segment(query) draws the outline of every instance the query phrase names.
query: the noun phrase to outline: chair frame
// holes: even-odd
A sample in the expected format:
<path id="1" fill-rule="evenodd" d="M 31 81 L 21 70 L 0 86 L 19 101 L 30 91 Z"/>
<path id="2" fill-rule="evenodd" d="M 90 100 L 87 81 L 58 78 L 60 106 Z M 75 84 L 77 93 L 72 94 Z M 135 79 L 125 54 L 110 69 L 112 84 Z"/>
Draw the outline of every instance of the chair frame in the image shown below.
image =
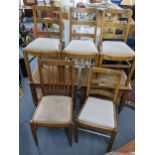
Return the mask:
<path id="1" fill-rule="evenodd" d="M 89 68 L 89 73 L 87 87 L 87 93 L 85 101 L 86 101 L 89 95 L 92 94 L 98 94 L 112 98 L 114 107 L 115 108 L 115 107 L 116 100 L 118 95 L 120 82 L 121 78 L 121 73 L 118 71 L 113 70 L 109 69 L 99 68 L 95 67 L 90 69 Z M 88 133 L 90 129 L 91 133 L 93 131 L 101 133 L 106 132 L 107 132 L 111 133 L 111 137 L 109 141 L 107 151 L 110 151 L 112 147 L 112 145 L 114 141 L 117 131 L 117 122 L 116 109 L 115 109 L 114 110 L 114 121 L 115 127 L 113 128 L 104 127 L 99 125 L 93 125 L 90 123 L 83 121 L 82 121 L 78 119 L 83 109 L 86 104 L 86 102 L 81 109 L 78 115 L 75 125 L 75 141 L 78 142 L 79 132 L 79 130 L 81 127 L 85 129 L 88 129 Z M 99 74 L 97 73 L 105 74 L 113 76 L 117 76 L 118 80 L 116 85 L 115 88 L 110 84 L 105 82 L 104 83 L 110 88 L 115 89 L 113 96 L 113 97 L 106 92 L 101 90 L 97 91 L 97 87 L 96 89 L 91 91 L 91 84 L 99 84 L 104 82 L 101 81 L 103 80 L 96 80 L 96 78 L 95 76 L 93 80 L 92 77 L 92 73 Z"/>
<path id="2" fill-rule="evenodd" d="M 93 8 L 77 8 L 71 7 L 70 10 L 70 42 L 73 38 L 74 37 L 86 37 L 93 38 L 94 43 L 96 43 L 96 37 L 98 21 L 98 10 Z M 66 57 L 73 59 L 93 59 L 95 62 L 95 66 L 97 66 L 98 60 L 98 54 L 82 54 L 82 55 L 78 53 L 71 53 L 66 51 L 64 52 L 63 50 L 62 55 L 63 60 Z M 73 25 L 80 25 L 82 26 L 87 25 L 94 26 L 94 34 L 81 33 L 77 33 L 73 32 L 75 33 L 71 32 L 73 31 Z M 84 21 L 77 20 L 72 18 L 72 14 L 75 13 L 95 13 L 96 18 L 94 21 L 82 20 Z"/>
<path id="3" fill-rule="evenodd" d="M 63 74 L 63 70 L 66 65 L 70 67 L 71 69 L 71 74 L 70 78 L 71 82 L 71 86 L 69 85 L 71 99 L 72 99 L 71 103 L 72 105 L 71 109 L 71 113 L 73 112 L 74 100 L 74 62 L 70 61 L 54 60 L 56 61 L 46 60 L 40 60 L 39 58 L 39 67 L 40 75 L 41 87 L 43 95 L 45 95 L 45 86 L 43 78 L 43 73 L 42 71 L 43 65 L 52 66 L 57 66 L 62 67 L 59 75 L 61 75 Z M 30 124 L 32 132 L 36 145 L 38 145 L 38 140 L 36 131 L 37 127 L 51 127 L 62 128 L 66 128 L 68 131 L 69 139 L 69 143 L 71 147 L 72 144 L 72 126 L 73 122 L 72 121 L 64 123 L 57 123 L 59 122 L 54 123 L 46 122 L 47 123 L 40 122 L 36 122 L 34 121 L 34 117 L 36 112 L 35 112 L 32 119 L 31 118 Z M 59 89 L 64 88 L 61 86 L 57 84 L 59 83 L 53 83 L 53 87 L 54 85 L 55 89 Z M 36 111 L 39 107 L 39 105 L 38 104 Z M 66 81 L 62 81 L 60 82 L 64 82 Z M 62 86 L 66 86 L 65 84 Z M 52 83 L 51 84 L 52 86 Z"/>
<path id="4" fill-rule="evenodd" d="M 130 10 L 124 10 L 108 9 L 104 9 L 106 10 L 102 11 L 102 17 L 101 24 L 100 29 L 101 27 L 100 42 L 100 52 L 101 54 L 102 48 L 102 39 L 123 39 L 125 43 L 126 42 L 127 42 L 128 37 L 130 28 L 130 26 L 132 19 L 132 11 Z M 131 88 L 130 83 L 132 75 L 133 75 L 135 67 L 135 57 L 131 56 L 133 57 L 123 57 L 107 56 L 103 54 L 101 55 L 100 53 L 99 57 L 99 67 L 110 68 L 116 68 L 121 70 L 124 69 L 128 69 L 128 73 L 126 81 L 124 85 L 124 86 L 121 87 L 121 89 L 123 92 L 123 93 L 119 107 L 120 110 L 119 111 L 121 110 L 124 104 L 125 97 L 129 89 L 130 90 Z M 107 12 L 111 12 L 111 13 L 116 15 L 117 14 L 124 14 L 128 16 L 128 20 L 126 24 L 124 23 L 106 22 L 105 21 L 105 16 Z M 104 27 L 105 28 L 120 28 L 120 27 L 125 30 L 125 32 L 124 36 L 118 37 L 118 35 L 111 35 L 103 36 Z M 101 63 L 105 60 L 112 61 L 122 62 L 126 62 L 128 64 L 114 64 L 116 65 L 110 64 L 103 64 Z"/>
<path id="5" fill-rule="evenodd" d="M 36 106 L 38 102 L 37 99 L 37 97 L 36 88 L 40 87 L 40 84 L 33 81 L 32 73 L 31 72 L 30 63 L 37 57 L 58 57 L 56 58 L 60 59 L 60 56 L 62 48 L 62 11 L 60 7 L 46 6 L 33 6 L 33 11 L 34 23 L 34 27 L 35 37 L 38 38 L 40 34 L 48 35 L 52 35 L 57 36 L 60 38 L 59 51 L 45 52 L 39 52 L 41 51 L 36 52 L 25 50 L 24 50 L 23 54 L 25 62 L 26 68 L 28 75 L 28 82 L 30 85 L 30 87 L 34 103 L 35 103 Z M 38 32 L 37 23 L 38 23 L 37 10 L 42 10 L 40 11 L 49 10 L 53 12 L 56 12 L 60 16 L 59 20 L 45 19 L 38 19 L 43 23 L 55 23 L 59 25 L 59 30 L 61 31 L 57 33 L 57 32 Z M 29 55 L 33 57 L 30 59 L 29 59 Z"/>

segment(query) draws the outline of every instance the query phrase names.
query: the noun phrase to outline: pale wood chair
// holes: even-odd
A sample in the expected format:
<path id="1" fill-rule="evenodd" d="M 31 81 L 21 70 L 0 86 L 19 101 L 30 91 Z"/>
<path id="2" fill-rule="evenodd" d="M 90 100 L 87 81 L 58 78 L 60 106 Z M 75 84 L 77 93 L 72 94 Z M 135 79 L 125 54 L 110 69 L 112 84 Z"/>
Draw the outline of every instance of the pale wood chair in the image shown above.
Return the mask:
<path id="1" fill-rule="evenodd" d="M 96 36 L 98 19 L 98 11 L 97 9 L 89 8 L 70 8 L 70 42 L 64 49 L 62 53 L 63 55 L 63 57 L 68 57 L 74 59 L 93 59 L 95 62 L 95 66 L 97 63 L 98 50 L 95 44 L 96 40 Z M 93 33 L 78 32 L 77 30 L 72 27 L 76 26 L 78 26 L 77 25 L 81 27 L 84 26 L 89 26 L 94 27 L 94 29 Z M 92 19 L 85 18 L 81 20 L 74 16 L 79 14 L 82 13 L 94 15 L 94 18 L 92 15 Z M 93 39 L 93 41 L 92 41 L 88 39 Z"/>
<path id="2" fill-rule="evenodd" d="M 26 46 L 23 53 L 27 71 L 28 75 L 28 79 L 30 86 L 34 102 L 35 103 L 37 103 L 36 91 L 36 87 L 40 86 L 40 81 L 36 82 L 36 81 L 33 77 L 33 76 L 35 73 L 33 74 L 31 69 L 30 66 L 31 62 L 33 61 L 35 57 L 41 57 L 58 58 L 60 59 L 60 57 L 62 46 L 62 12 L 60 7 L 46 6 L 33 6 L 34 27 L 34 31 L 36 39 Z M 44 32 L 41 28 L 41 25 L 40 26 L 38 25 L 43 23 L 46 24 L 48 24 L 57 25 L 58 27 L 57 31 L 45 30 Z M 52 14 L 56 14 L 55 16 Z"/>
<path id="3" fill-rule="evenodd" d="M 93 66 L 97 66 L 98 62 L 98 55 L 99 53 L 96 44 L 97 27 L 98 23 L 98 10 L 93 8 L 72 8 L 74 7 L 70 8 L 70 41 L 68 45 L 66 46 L 62 52 L 62 57 L 63 59 L 67 59 L 75 61 L 76 82 L 75 82 L 78 87 L 77 88 L 85 91 L 86 85 L 87 87 L 88 68 Z M 86 16 L 81 19 L 82 18 L 78 18 L 83 15 Z M 84 30 L 88 30 L 87 32 Z M 80 30 L 77 29 L 80 28 Z"/>
<path id="4" fill-rule="evenodd" d="M 92 133 L 105 136 L 102 134 L 104 133 L 109 133 L 111 134 L 107 150 L 110 151 L 116 135 L 117 131 L 117 120 L 115 108 L 115 105 L 118 95 L 119 86 L 121 78 L 121 73 L 118 71 L 109 69 L 99 68 L 94 67 L 94 68 L 89 69 L 88 83 L 87 88 L 87 93 L 85 102 L 78 116 L 76 121 L 75 132 L 75 136 L 76 142 L 78 142 L 79 130 L 81 130 Z M 112 80 L 110 82 L 104 79 L 98 79 L 97 80 L 96 75 L 103 77 L 104 75 L 113 77 L 117 78 L 117 82 L 115 85 Z M 107 138 L 109 136 L 107 135 L 106 135 Z M 97 97 L 95 96 L 93 95 L 97 95 Z"/>
<path id="5" fill-rule="evenodd" d="M 65 128 L 68 130 L 69 140 L 69 144 L 72 145 L 72 116 L 74 101 L 73 102 L 74 96 L 74 62 L 70 61 L 55 60 L 51 60 L 39 59 L 39 70 L 41 86 L 42 93 L 43 95 L 37 107 L 30 123 L 35 142 L 38 146 L 38 142 L 36 130 L 37 127 L 54 127 Z M 44 68 L 48 68 L 49 72 L 48 77 L 45 76 L 44 72 Z M 70 73 L 69 77 L 65 77 L 64 75 L 67 70 L 67 73 L 69 69 Z M 48 85 L 44 82 L 48 79 L 49 81 Z"/>
<path id="6" fill-rule="evenodd" d="M 130 28 L 130 24 L 132 19 L 132 11 L 130 10 L 123 10 L 125 9 L 120 10 L 110 9 L 104 9 L 102 13 L 101 29 L 100 40 L 100 54 L 99 67 L 103 67 L 112 68 L 118 69 L 122 71 L 122 80 L 121 84 L 120 89 L 123 90 L 123 94 L 127 93 L 127 90 L 131 89 L 130 83 L 132 75 L 133 75 L 135 67 L 135 52 L 127 45 L 127 41 Z M 120 109 L 123 105 L 125 95 L 123 95 L 122 100 L 121 98 Z M 105 62 L 109 62 L 106 65 Z M 116 64 L 112 63 L 116 62 Z M 127 70 L 126 72 L 123 70 Z"/>

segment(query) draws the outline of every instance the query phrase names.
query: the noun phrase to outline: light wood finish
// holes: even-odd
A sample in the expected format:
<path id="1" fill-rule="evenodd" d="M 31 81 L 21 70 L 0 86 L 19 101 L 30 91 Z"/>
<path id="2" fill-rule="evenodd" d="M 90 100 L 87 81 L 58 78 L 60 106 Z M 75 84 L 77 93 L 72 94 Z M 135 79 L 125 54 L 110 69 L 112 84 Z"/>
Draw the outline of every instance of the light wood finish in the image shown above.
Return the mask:
<path id="1" fill-rule="evenodd" d="M 24 50 L 23 54 L 24 56 L 25 63 L 28 75 L 28 81 L 30 85 L 31 91 L 33 98 L 34 103 L 37 105 L 36 92 L 36 83 L 33 81 L 31 67 L 30 69 L 30 64 L 34 58 L 39 57 L 45 57 L 56 58 L 60 58 L 60 55 L 62 47 L 62 13 L 61 8 L 57 7 L 49 6 L 32 6 L 31 9 L 33 9 L 34 25 L 34 30 L 36 38 L 40 36 L 38 35 L 44 35 L 47 37 L 49 37 L 49 35 L 56 36 L 59 38 L 59 49 L 58 51 L 44 52 L 36 51 Z M 39 21 L 43 23 L 50 23 L 57 24 L 59 27 L 59 32 L 40 31 L 38 28 L 38 23 Z M 50 12 L 49 16 L 47 19 L 41 16 L 37 16 L 45 12 L 47 12 L 45 11 Z M 57 15 L 56 18 L 53 18 L 52 14 L 56 14 Z M 39 12 L 41 13 L 38 13 Z"/>
<path id="2" fill-rule="evenodd" d="M 39 62 L 39 70 L 40 76 L 41 88 L 43 96 L 52 95 L 67 96 L 71 97 L 71 101 L 70 99 L 71 105 L 71 117 L 72 115 L 74 103 L 74 63 L 71 61 L 53 60 L 51 60 L 39 59 L 38 64 Z M 72 120 L 71 120 L 68 122 L 62 122 L 64 123 L 53 121 L 55 122 L 49 121 L 37 121 L 35 120 L 35 116 L 36 116 L 41 103 L 42 102 L 40 102 L 36 109 L 36 110 L 30 123 L 31 125 L 32 133 L 34 137 L 35 142 L 38 146 L 38 143 L 36 129 L 38 127 L 56 127 L 65 128 L 67 129 L 69 134 L 69 144 L 72 145 Z M 48 69 L 53 71 L 53 75 L 56 77 L 50 76 L 48 77 L 50 82 L 51 83 L 47 86 L 44 82 L 45 76 L 43 73 L 43 68 L 45 67 L 46 67 L 50 68 Z M 69 68 L 70 72 L 70 76 L 67 81 L 64 76 L 66 69 L 68 70 Z M 56 73 L 54 69 L 52 68 L 58 68 Z M 62 109 L 61 109 L 62 111 L 64 110 Z"/>
<path id="3" fill-rule="evenodd" d="M 132 15 L 132 11 L 130 10 L 122 10 L 110 9 L 106 9 L 102 11 L 101 29 L 100 42 L 101 44 L 102 42 L 103 37 L 105 39 L 123 39 L 126 43 L 127 41 L 128 35 L 129 33 L 130 25 L 132 18 L 131 19 Z M 123 29 L 124 34 L 122 35 L 115 34 L 111 35 L 108 32 L 107 34 L 105 33 L 107 29 L 117 29 L 115 28 L 119 29 Z M 127 20 L 128 21 L 121 21 L 119 18 L 119 16 L 124 15 Z M 118 17 L 118 19 L 115 19 L 115 20 L 111 18 L 115 17 L 116 15 L 116 18 Z M 110 15 L 109 16 L 109 17 L 106 16 Z"/>
<path id="4" fill-rule="evenodd" d="M 79 133 L 78 132 L 80 127 L 82 127 L 82 128 L 97 132 L 102 133 L 106 132 L 111 133 L 111 137 L 109 141 L 107 151 L 110 151 L 116 135 L 117 131 L 117 118 L 116 114 L 115 105 L 118 95 L 119 87 L 121 79 L 121 73 L 118 71 L 113 70 L 93 67 L 89 69 L 89 73 L 87 87 L 86 100 L 85 98 L 85 102 L 89 96 L 92 95 L 98 95 L 105 99 L 106 96 L 106 100 L 108 98 L 113 101 L 114 111 L 114 128 L 106 127 L 104 127 L 100 125 L 96 125 L 85 121 L 79 120 L 79 117 L 86 104 L 86 103 L 84 104 L 79 113 L 77 117 L 75 128 L 75 133 L 76 133 L 75 137 L 75 141 L 78 142 Z M 118 79 L 114 87 L 113 84 L 114 83 L 104 80 L 97 80 L 96 78 L 96 74 L 98 78 L 101 75 L 115 76 Z M 113 90 L 115 91 L 109 91 L 109 89 Z"/>
<path id="5" fill-rule="evenodd" d="M 48 37 L 50 35 L 58 36 L 61 42 L 62 42 L 62 12 L 60 7 L 46 6 L 33 6 L 33 10 L 34 24 L 34 30 L 36 38 L 40 36 L 38 35 L 44 35 Z M 46 31 L 46 33 L 43 33 L 43 32 L 39 30 L 38 25 L 39 22 L 46 24 L 46 23 L 51 24 L 57 24 L 59 27 L 59 32 L 53 32 L 53 33 L 49 31 Z M 48 16 L 47 17 L 47 18 L 44 17 Z M 43 16 L 44 15 L 46 16 Z"/>
<path id="6" fill-rule="evenodd" d="M 94 41 L 95 43 L 96 37 L 97 25 L 98 15 L 98 11 L 96 9 L 88 8 L 90 9 L 86 8 L 70 8 L 70 41 L 75 37 L 85 37 L 92 38 Z M 87 54 L 89 53 L 85 54 L 86 53 L 80 54 L 73 51 L 72 53 L 65 51 L 64 53 L 64 50 L 62 54 L 63 58 L 67 57 L 73 59 L 87 59 L 91 60 L 90 59 L 95 61 L 95 65 L 97 65 L 98 59 L 98 57 L 96 53 L 92 54 Z M 89 34 L 73 32 L 73 25 L 83 25 L 94 26 L 94 32 L 93 34 Z M 94 13 L 95 15 L 95 20 L 90 20 L 92 21 L 85 20 L 79 21 L 79 20 L 74 18 L 73 20 L 72 14 L 74 13 Z"/>
<path id="7" fill-rule="evenodd" d="M 109 56 L 105 54 L 104 53 L 104 46 L 102 50 L 102 41 L 104 39 L 121 39 L 125 42 L 127 42 L 129 32 L 131 23 L 132 21 L 132 11 L 130 10 L 121 10 L 109 9 L 105 9 L 102 13 L 101 29 L 100 42 L 100 53 L 103 49 L 103 53 L 101 54 L 100 55 L 99 62 L 99 67 L 118 69 L 120 70 L 127 69 L 128 71 L 126 77 L 126 82 L 124 83 L 124 87 L 122 84 L 121 90 L 123 90 L 123 93 L 126 93 L 127 89 L 125 88 L 129 88 L 130 83 L 132 75 L 133 75 L 135 67 L 135 58 L 132 54 L 132 56 L 114 56 L 116 55 L 110 56 Z M 105 34 L 105 29 L 114 29 L 119 29 L 120 28 L 124 30 L 123 33 L 124 31 L 123 35 L 111 34 Z M 115 21 L 111 21 L 113 16 L 124 16 L 127 20 L 123 22 L 120 21 L 119 18 Z M 110 63 L 106 64 L 101 64 L 106 61 L 115 61 L 118 63 L 114 65 Z M 121 110 L 124 104 L 122 101 L 120 104 L 120 108 Z M 107 18 L 107 14 L 111 14 L 110 19 Z M 121 97 L 123 98 L 126 96 L 124 95 Z M 124 99 L 121 100 L 124 101 Z M 119 48 L 118 51 L 119 53 Z"/>
<path id="8" fill-rule="evenodd" d="M 97 28 L 98 20 L 98 10 L 93 8 L 70 8 L 70 40 L 74 39 L 72 38 L 77 36 L 80 37 L 88 37 L 93 39 L 95 44 L 96 39 Z M 89 34 L 79 33 L 73 32 L 73 25 L 83 25 L 94 26 L 94 32 L 93 34 Z M 74 16 L 71 16 L 75 13 L 82 13 L 95 14 L 95 19 L 93 20 L 82 20 L 82 21 L 78 19 L 72 17 Z"/>

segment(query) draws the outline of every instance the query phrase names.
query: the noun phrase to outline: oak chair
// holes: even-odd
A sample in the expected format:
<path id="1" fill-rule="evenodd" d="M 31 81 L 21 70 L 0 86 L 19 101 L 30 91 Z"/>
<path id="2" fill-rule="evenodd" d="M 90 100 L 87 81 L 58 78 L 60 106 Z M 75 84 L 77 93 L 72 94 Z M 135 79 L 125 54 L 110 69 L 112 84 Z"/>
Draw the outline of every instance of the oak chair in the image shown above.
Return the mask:
<path id="1" fill-rule="evenodd" d="M 39 68 L 41 87 L 42 93 L 43 95 L 36 109 L 32 119 L 30 123 L 35 142 L 38 146 L 38 142 L 36 130 L 37 127 L 54 127 L 65 128 L 68 130 L 69 140 L 69 144 L 72 145 L 72 117 L 73 107 L 74 101 L 73 103 L 74 93 L 74 62 L 70 61 L 54 60 L 39 59 Z M 48 69 L 50 73 L 48 77 L 47 78 L 43 72 L 44 72 L 44 68 L 48 68 Z M 68 73 L 68 69 L 70 71 L 70 75 L 69 77 L 65 77 L 64 75 L 67 70 Z M 49 81 L 48 86 L 45 82 L 48 78 L 50 82 Z"/>
<path id="2" fill-rule="evenodd" d="M 32 74 L 32 72 L 30 66 L 31 62 L 37 57 L 49 57 L 54 59 L 55 58 L 60 58 L 60 56 L 62 45 L 62 13 L 61 8 L 57 7 L 47 6 L 33 6 L 34 27 L 34 31 L 36 39 L 26 46 L 23 53 L 27 71 L 28 75 L 28 79 L 30 86 L 34 102 L 37 103 L 36 96 L 36 91 L 35 93 L 36 86 L 38 86 L 40 85 L 40 81 L 35 82 L 37 81 L 33 78 L 33 75 L 36 77 L 37 75 L 38 79 L 39 74 L 35 75 L 38 71 L 34 72 L 34 74 Z M 47 24 L 57 25 L 58 29 L 53 31 L 49 30 L 48 29 L 43 31 L 40 27 L 42 23 Z M 38 69 L 39 68 L 35 69 L 38 70 Z"/>
<path id="3" fill-rule="evenodd" d="M 85 102 L 78 116 L 76 121 L 75 132 L 75 139 L 77 143 L 78 141 L 79 133 L 79 130 L 81 130 L 92 133 L 105 136 L 104 134 L 102 133 L 110 133 L 111 135 L 108 145 L 108 146 L 107 150 L 110 151 L 116 135 L 117 131 L 117 120 L 115 108 L 115 103 L 117 99 L 118 95 L 119 86 L 121 78 L 121 75 L 119 71 L 112 70 L 110 69 L 98 68 L 94 67 L 94 68 L 89 69 L 88 83 L 87 88 L 87 93 Z M 104 79 L 102 79 L 96 78 L 96 74 L 103 77 L 105 75 L 111 76 L 111 77 L 115 76 L 117 78 L 117 82 L 116 84 L 111 81 L 110 82 Z M 107 135 L 106 135 L 107 138 L 109 136 Z M 98 96 L 93 96 L 96 95 Z"/>
<path id="4" fill-rule="evenodd" d="M 99 53 L 97 48 L 95 44 L 96 44 L 97 25 L 98 23 L 98 10 L 93 8 L 72 8 L 74 7 L 70 8 L 70 41 L 68 45 L 66 46 L 62 52 L 62 57 L 63 59 L 67 59 L 74 60 L 76 68 L 75 69 L 76 75 L 75 80 L 76 78 L 76 84 L 78 89 L 85 90 L 86 86 L 87 86 L 88 68 L 93 66 L 97 66 L 98 62 L 98 55 Z"/>
<path id="5" fill-rule="evenodd" d="M 70 8 L 70 42 L 64 49 L 62 55 L 63 53 L 63 57 L 68 57 L 74 59 L 92 59 L 95 61 L 95 65 L 97 63 L 97 59 L 98 51 L 96 46 L 95 45 L 96 40 L 96 36 L 98 17 L 98 13 L 97 9 L 89 8 Z M 78 26 L 82 27 L 83 26 L 94 27 L 94 29 L 93 33 L 90 33 L 78 32 L 77 29 L 74 29 L 74 26 Z M 79 19 L 77 15 L 81 13 L 81 14 L 84 13 L 88 16 L 83 19 Z M 92 15 L 92 19 L 91 17 L 89 18 L 90 15 Z M 92 39 L 93 39 L 93 41 L 89 40 Z"/>
<path id="6" fill-rule="evenodd" d="M 105 9 L 102 13 L 101 29 L 100 40 L 100 54 L 99 67 L 103 67 L 112 68 L 118 69 L 122 71 L 122 75 L 121 90 L 123 90 L 123 94 L 127 94 L 127 90 L 131 89 L 130 83 L 132 75 L 133 75 L 135 67 L 135 54 L 133 50 L 127 45 L 128 36 L 130 27 L 130 25 L 132 18 L 132 11 L 130 10 L 126 10 L 122 9 L 122 10 L 109 9 Z M 124 98 L 122 98 L 122 100 L 120 104 L 120 108 L 121 108 L 124 100 Z"/>

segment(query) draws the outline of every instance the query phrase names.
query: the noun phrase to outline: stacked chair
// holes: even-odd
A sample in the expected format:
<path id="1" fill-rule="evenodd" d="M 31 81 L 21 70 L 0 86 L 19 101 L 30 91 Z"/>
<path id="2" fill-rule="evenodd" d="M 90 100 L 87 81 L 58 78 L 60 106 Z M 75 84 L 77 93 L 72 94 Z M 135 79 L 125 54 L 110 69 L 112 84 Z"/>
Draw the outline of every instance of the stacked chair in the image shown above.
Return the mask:
<path id="1" fill-rule="evenodd" d="M 35 37 L 36 39 L 29 44 L 28 45 L 25 49 L 24 52 L 24 57 L 28 75 L 28 81 L 30 85 L 31 90 L 34 102 L 36 104 L 38 103 L 37 99 L 36 88 L 40 87 L 40 82 L 38 69 L 37 67 L 33 73 L 30 67 L 30 64 L 35 57 L 47 57 L 60 59 L 60 56 L 62 48 L 62 15 L 61 8 L 57 7 L 45 6 L 35 6 L 33 7 L 34 25 L 34 29 Z M 46 30 L 47 31 L 43 31 L 40 27 L 42 26 L 38 24 L 54 24 L 58 25 L 59 28 L 57 32 Z M 45 72 L 46 75 L 46 69 L 44 72 Z M 53 38 L 50 37 L 52 36 Z M 46 83 L 48 82 L 47 80 Z"/>
<path id="2" fill-rule="evenodd" d="M 127 91 L 131 89 L 130 83 L 132 75 L 133 75 L 135 67 L 135 54 L 133 50 L 127 45 L 128 34 L 129 32 L 131 19 L 132 15 L 132 11 L 130 10 L 121 10 L 109 9 L 105 9 L 102 13 L 101 29 L 100 38 L 100 50 L 99 67 L 113 68 L 119 70 L 121 70 L 122 74 L 122 78 L 120 88 L 123 92 L 119 110 L 120 108 L 120 111 L 123 105 L 125 96 L 127 93 Z"/>
<path id="3" fill-rule="evenodd" d="M 99 13 L 97 9 L 91 8 L 70 8 L 70 43 L 62 50 L 62 15 L 61 8 L 50 6 L 33 6 L 34 24 L 34 28 L 36 39 L 27 46 L 24 51 L 24 57 L 28 74 L 28 82 L 30 86 L 34 102 L 37 107 L 30 123 L 35 142 L 38 146 L 38 140 L 36 131 L 37 127 L 56 127 L 68 129 L 69 140 L 69 144 L 72 145 L 72 131 L 73 121 L 72 117 L 74 109 L 75 88 L 80 84 L 85 90 L 84 103 L 75 121 L 75 140 L 78 141 L 79 133 L 79 129 L 91 133 L 105 136 L 107 132 L 111 135 L 106 135 L 109 139 L 107 150 L 110 151 L 117 132 L 117 123 L 116 104 L 120 90 L 123 91 L 123 98 L 125 98 L 125 93 L 131 88 L 130 83 L 131 77 L 134 71 L 134 51 L 128 47 L 126 43 L 129 29 L 129 24 L 131 17 L 131 12 L 128 10 L 112 10 L 106 9 L 102 11 L 100 43 L 99 50 L 96 44 L 96 34 L 98 23 L 98 17 Z M 85 33 L 80 33 L 74 30 L 75 25 L 82 26 L 91 26 L 95 28 L 92 34 Z M 38 28 L 40 23 L 58 25 L 59 29 L 56 31 L 44 31 Z M 117 39 L 115 35 L 113 34 L 108 35 L 107 32 L 111 32 L 113 28 L 117 30 L 120 26 L 118 39 L 124 39 L 125 42 L 121 41 L 107 40 L 105 39 Z M 35 59 L 37 60 L 37 66 L 33 72 L 31 69 L 30 63 Z M 78 15 L 82 13 L 87 14 L 90 18 L 79 20 Z M 113 14 L 118 16 L 114 19 L 118 19 L 122 22 L 111 22 L 112 13 Z M 41 90 L 41 96 L 39 101 L 37 95 L 38 88 Z M 118 62 L 115 64 L 109 64 L 113 61 Z M 120 31 L 125 33 L 120 35 Z M 93 14 L 93 17 L 88 15 Z M 128 69 L 129 71 L 123 70 Z"/>

